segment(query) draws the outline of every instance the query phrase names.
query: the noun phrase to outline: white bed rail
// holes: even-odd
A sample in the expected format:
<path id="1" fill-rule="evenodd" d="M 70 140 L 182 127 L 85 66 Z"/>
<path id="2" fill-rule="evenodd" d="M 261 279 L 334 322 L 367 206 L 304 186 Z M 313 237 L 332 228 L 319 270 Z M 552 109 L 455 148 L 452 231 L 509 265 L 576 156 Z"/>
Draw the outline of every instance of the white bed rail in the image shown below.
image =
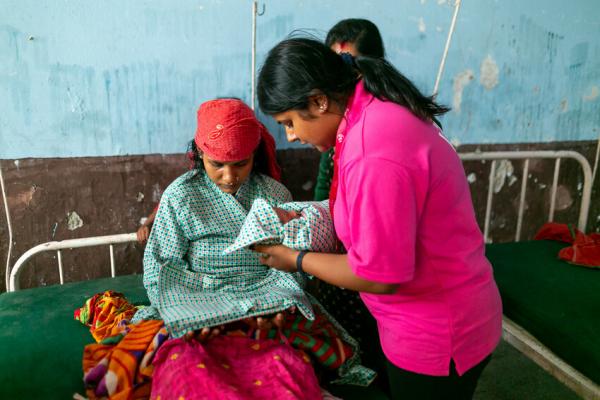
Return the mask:
<path id="1" fill-rule="evenodd" d="M 515 236 L 515 241 L 519 241 L 521 237 L 529 167 L 529 159 L 555 159 L 555 164 L 548 221 L 553 221 L 554 217 L 558 179 L 562 159 L 573 159 L 578 161 L 583 171 L 584 179 L 581 203 L 578 221 L 578 228 L 584 232 L 587 222 L 591 195 L 592 177 L 590 165 L 582 155 L 574 151 L 504 151 L 502 152 L 482 152 L 458 153 L 462 161 L 492 161 L 490 171 L 487 193 L 487 200 L 484 224 L 484 236 L 487 243 L 489 239 L 490 223 L 494 192 L 493 187 L 494 176 L 496 171 L 496 161 L 501 160 L 524 160 L 523 174 Z M 49 251 L 57 251 L 57 256 L 60 285 L 64 282 L 61 250 L 68 249 L 105 245 L 109 246 L 111 268 L 111 276 L 115 277 L 115 265 L 113 245 L 119 243 L 136 242 L 136 233 L 102 236 L 50 242 L 38 245 L 30 249 L 19 258 L 11 270 L 10 275 L 8 291 L 19 290 L 19 276 L 27 261 L 33 256 L 39 253 Z"/>
<path id="2" fill-rule="evenodd" d="M 561 159 L 572 159 L 577 161 L 582 168 L 584 179 L 582 190 L 582 195 L 578 221 L 578 229 L 582 231 L 586 228 L 591 197 L 592 183 L 592 175 L 591 168 L 587 160 L 581 154 L 574 151 L 502 151 L 498 152 L 480 152 L 458 153 L 462 161 L 492 161 L 488 181 L 487 198 L 484 225 L 484 236 L 486 243 L 489 242 L 490 223 L 494 192 L 493 185 L 498 160 L 524 160 L 523 167 L 517 222 L 515 232 L 515 241 L 520 241 L 522 228 L 530 159 L 551 159 L 555 160 L 548 221 L 553 222 L 556 205 L 556 196 L 561 163 Z"/>
<path id="3" fill-rule="evenodd" d="M 27 261 L 36 254 L 49 251 L 57 251 L 57 256 L 60 284 L 64 284 L 64 279 L 61 250 L 86 247 L 92 247 L 104 245 L 109 245 L 111 276 L 115 277 L 116 270 L 114 256 L 114 244 L 134 242 L 138 240 L 136 233 L 129 233 L 127 234 L 122 234 L 92 237 L 49 242 L 38 245 L 30 249 L 19 258 L 11 270 L 8 291 L 12 292 L 20 289 L 19 281 L 19 277 Z"/>

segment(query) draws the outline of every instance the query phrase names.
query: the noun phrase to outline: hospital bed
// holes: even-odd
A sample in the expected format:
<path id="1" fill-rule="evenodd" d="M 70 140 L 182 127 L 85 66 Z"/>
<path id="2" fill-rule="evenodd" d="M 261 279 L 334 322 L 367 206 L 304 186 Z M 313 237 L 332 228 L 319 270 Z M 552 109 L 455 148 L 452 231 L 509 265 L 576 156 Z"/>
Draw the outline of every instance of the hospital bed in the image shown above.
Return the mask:
<path id="1" fill-rule="evenodd" d="M 592 180 L 589 165 L 583 156 L 573 151 L 538 151 L 534 152 L 477 152 L 459 154 L 464 163 L 485 163 L 489 166 L 489 182 L 484 196 L 473 196 L 485 199 L 482 227 L 487 244 L 487 250 L 502 297 L 504 310 L 503 335 L 506 340 L 583 397 L 589 399 L 600 399 L 600 271 L 573 266 L 557 259 L 556 255 L 564 244 L 545 241 L 521 241 L 526 207 L 529 179 L 521 179 L 518 199 L 517 220 L 514 226 L 514 241 L 510 243 L 491 243 L 490 234 L 493 228 L 495 182 L 502 162 L 510 159 L 522 165 L 521 176 L 528 177 L 532 160 L 546 159 L 555 162 L 547 221 L 554 221 L 561 164 L 570 159 L 579 163 L 583 180 L 577 225 L 583 231 L 587 222 Z M 11 270 L 8 292 L 0 295 L 0 398 L 70 398 L 74 392 L 83 393 L 81 364 L 82 348 L 93 341 L 86 327 L 73 319 L 73 310 L 95 293 L 110 289 L 124 293 L 133 304 L 148 304 L 141 275 L 115 276 L 114 247 L 136 241 L 136 235 L 132 233 L 45 243 L 32 248 L 21 256 Z M 73 283 L 64 283 L 62 253 L 70 249 L 108 245 L 112 277 Z M 19 276 L 31 258 L 42 252 L 56 252 L 60 285 L 31 289 L 19 290 Z M 378 388 L 348 390 L 354 398 L 386 398 Z"/>

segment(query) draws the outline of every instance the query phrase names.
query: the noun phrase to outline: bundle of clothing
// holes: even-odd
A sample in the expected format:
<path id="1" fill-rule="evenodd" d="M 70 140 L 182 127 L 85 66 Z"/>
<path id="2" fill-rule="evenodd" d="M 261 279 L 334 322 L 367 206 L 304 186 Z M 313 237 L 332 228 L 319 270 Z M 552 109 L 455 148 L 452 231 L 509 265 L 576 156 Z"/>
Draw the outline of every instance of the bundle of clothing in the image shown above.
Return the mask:
<path id="1" fill-rule="evenodd" d="M 571 245 L 560 250 L 558 256 L 561 259 L 576 265 L 593 268 L 600 268 L 600 233 L 595 233 L 585 234 L 577 229 L 566 224 L 550 223 L 545 223 L 535 236 L 533 240 L 553 240 L 563 242 Z"/>

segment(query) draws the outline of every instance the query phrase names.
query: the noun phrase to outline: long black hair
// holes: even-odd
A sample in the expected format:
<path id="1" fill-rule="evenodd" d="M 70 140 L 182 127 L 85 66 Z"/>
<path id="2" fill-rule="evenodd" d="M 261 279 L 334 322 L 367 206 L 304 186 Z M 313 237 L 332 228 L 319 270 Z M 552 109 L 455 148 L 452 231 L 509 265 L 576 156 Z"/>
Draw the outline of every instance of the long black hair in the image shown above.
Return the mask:
<path id="1" fill-rule="evenodd" d="M 325 43 L 329 48 L 335 43 L 343 43 L 345 42 L 352 43 L 358 52 L 362 55 L 380 58 L 385 57 L 385 52 L 383 42 L 379 31 L 376 25 L 370 21 L 365 19 L 352 18 L 346 19 L 340 21 L 331 28 L 327 34 Z"/>
<path id="2" fill-rule="evenodd" d="M 449 111 L 448 107 L 437 104 L 432 96 L 424 96 L 410 80 L 384 59 L 365 56 L 356 57 L 349 63 L 324 44 L 316 40 L 307 38 L 292 38 L 283 41 L 271 49 L 259 73 L 257 91 L 259 105 L 264 114 L 272 115 L 290 110 L 307 110 L 310 96 L 322 94 L 341 105 L 353 91 L 358 80 L 362 79 L 366 90 L 379 99 L 393 102 L 410 109 L 413 114 L 424 120 L 431 120 L 439 125 L 436 117 Z"/>

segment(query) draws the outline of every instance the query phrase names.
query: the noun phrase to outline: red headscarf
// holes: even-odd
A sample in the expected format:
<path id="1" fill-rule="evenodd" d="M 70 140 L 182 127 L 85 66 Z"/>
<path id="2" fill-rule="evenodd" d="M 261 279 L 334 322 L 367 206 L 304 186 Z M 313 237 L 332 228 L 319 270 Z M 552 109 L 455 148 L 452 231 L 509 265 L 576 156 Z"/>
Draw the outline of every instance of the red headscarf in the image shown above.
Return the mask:
<path id="1" fill-rule="evenodd" d="M 274 179 L 281 181 L 281 171 L 275 156 L 275 140 L 261 122 L 255 116 L 254 112 L 244 103 L 240 100 L 234 99 L 218 99 L 205 102 L 199 108 L 197 114 L 197 128 L 194 140 L 197 148 L 212 159 L 223 162 L 230 162 L 248 159 L 256 149 L 255 159 L 263 160 L 267 168 L 266 173 Z"/>

